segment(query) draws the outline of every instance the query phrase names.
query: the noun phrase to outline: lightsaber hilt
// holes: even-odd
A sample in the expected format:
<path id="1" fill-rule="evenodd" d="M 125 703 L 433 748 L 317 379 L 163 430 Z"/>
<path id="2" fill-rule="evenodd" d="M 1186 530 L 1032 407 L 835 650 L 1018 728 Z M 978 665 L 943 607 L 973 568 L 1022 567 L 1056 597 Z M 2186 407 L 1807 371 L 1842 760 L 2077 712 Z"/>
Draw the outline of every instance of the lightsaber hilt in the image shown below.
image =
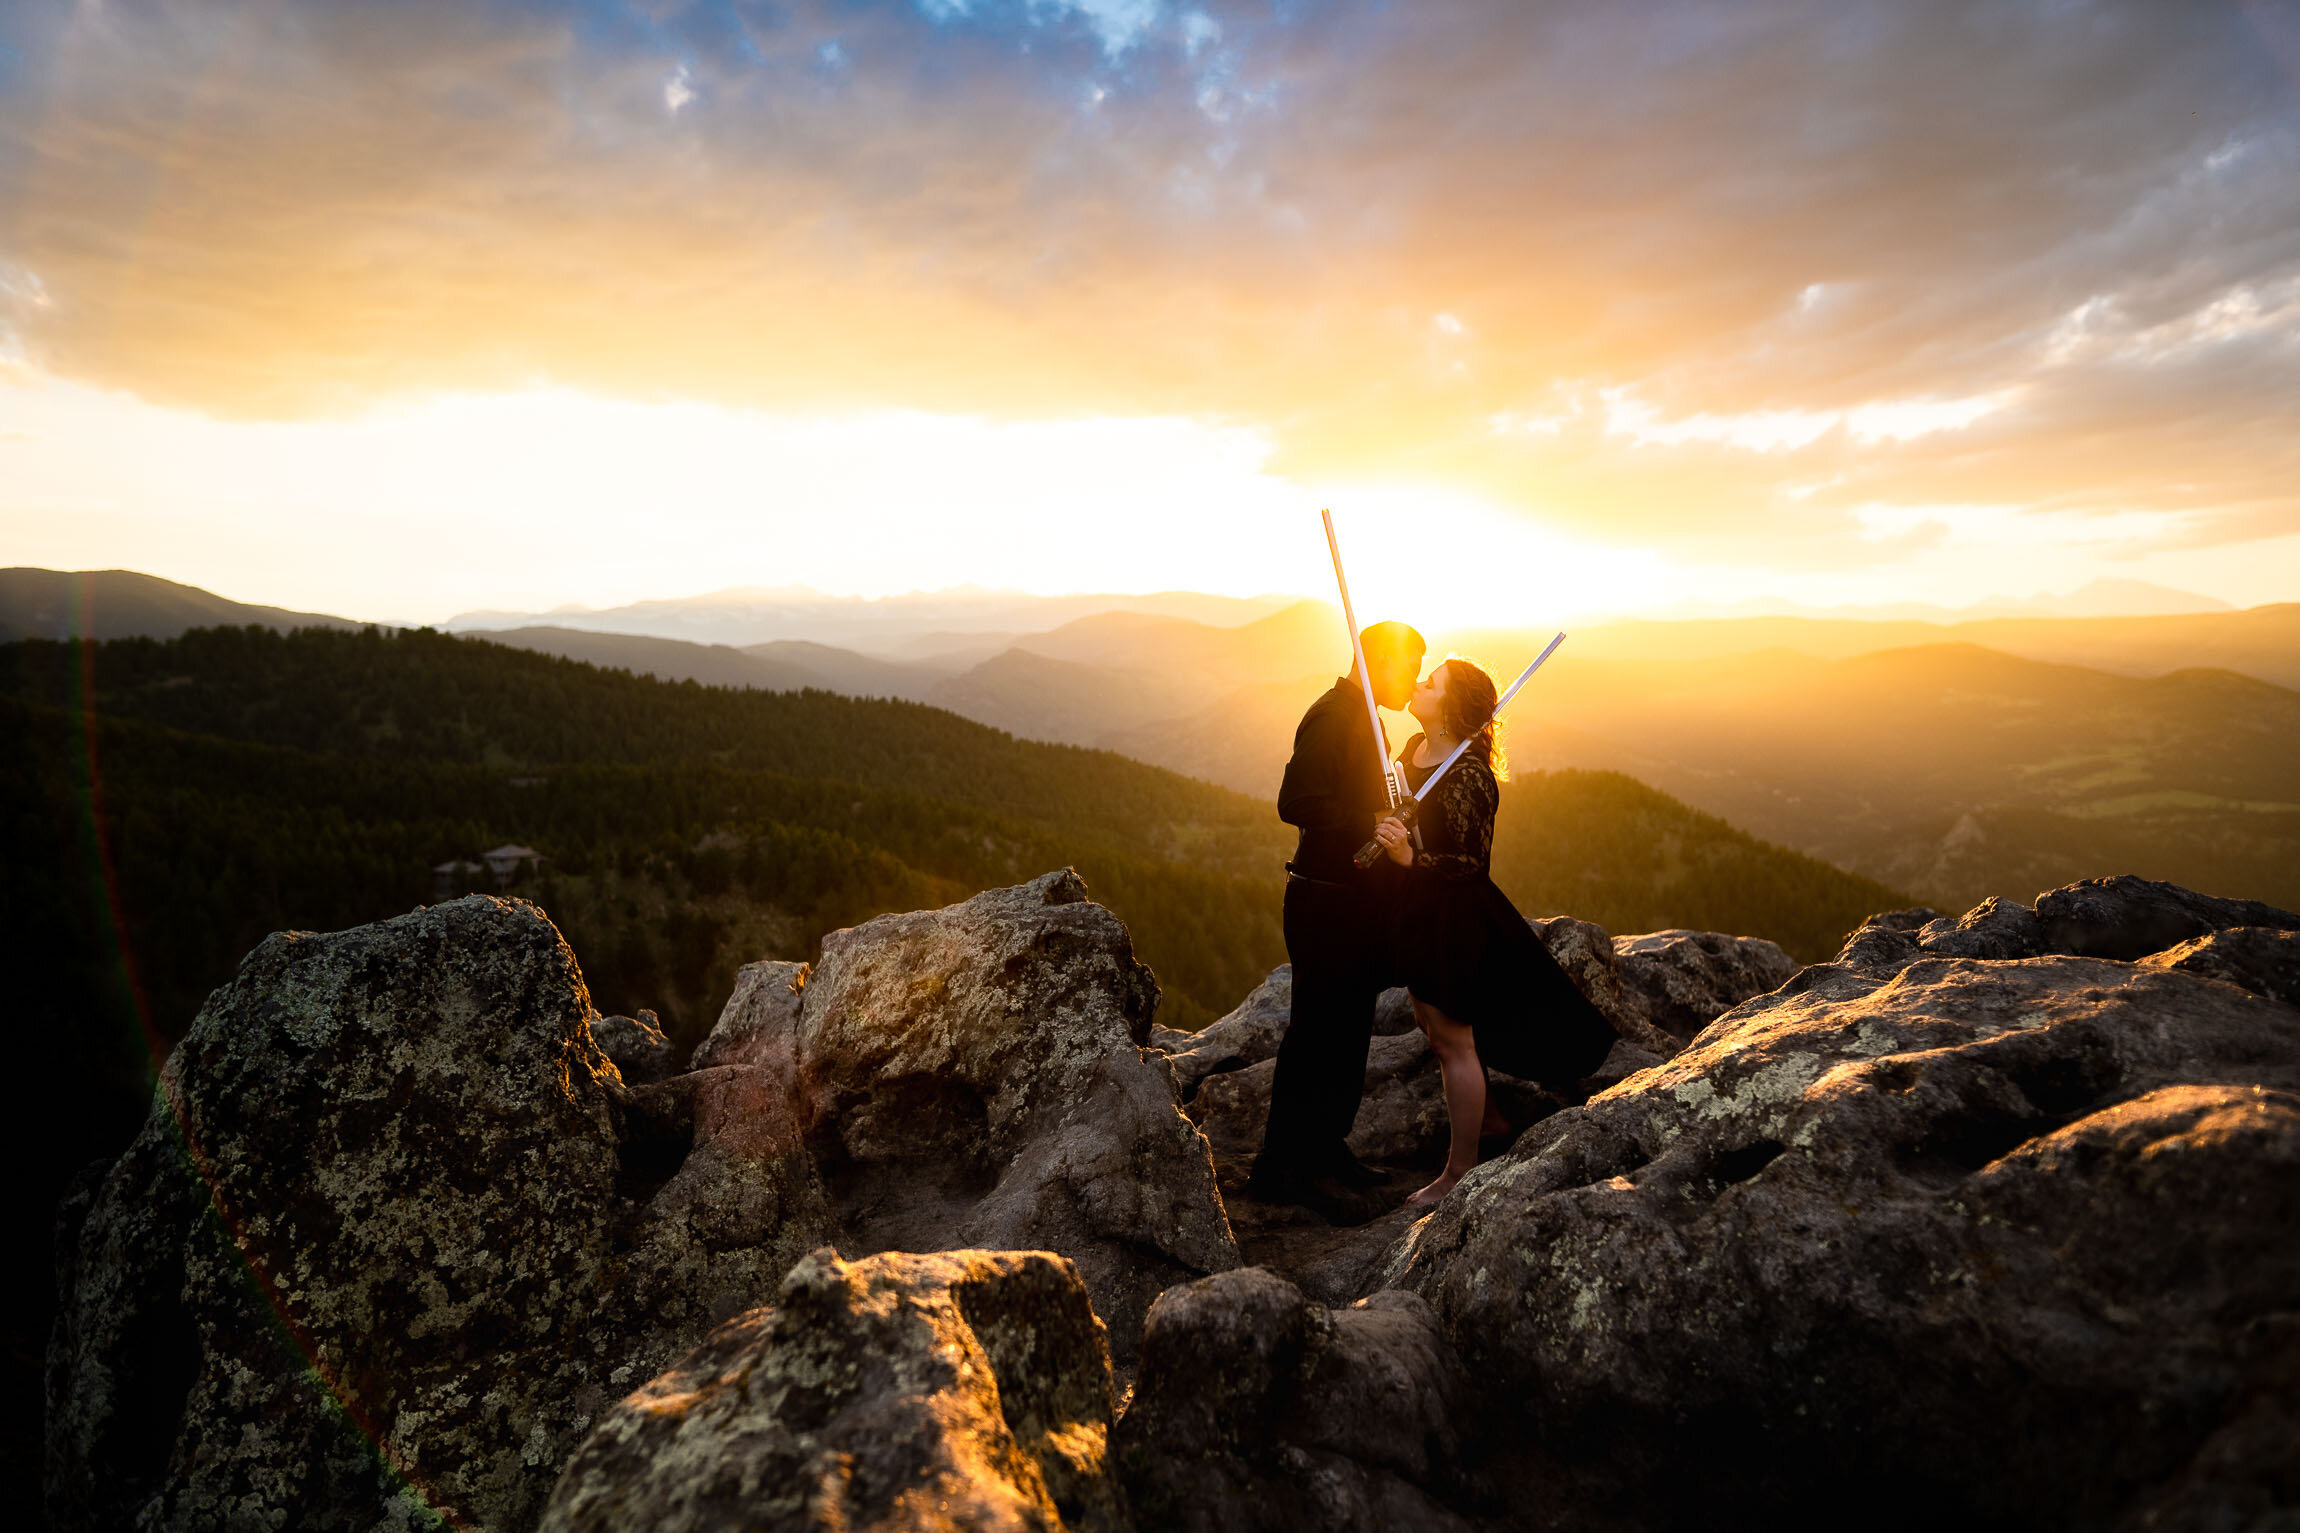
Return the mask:
<path id="1" fill-rule="evenodd" d="M 1420 803 L 1419 798 L 1409 795 L 1390 808 L 1385 817 L 1399 819 L 1410 832 L 1417 820 Z M 1369 867 L 1386 855 L 1386 849 L 1378 838 L 1367 841 L 1352 858 L 1356 866 L 1362 869 Z"/>

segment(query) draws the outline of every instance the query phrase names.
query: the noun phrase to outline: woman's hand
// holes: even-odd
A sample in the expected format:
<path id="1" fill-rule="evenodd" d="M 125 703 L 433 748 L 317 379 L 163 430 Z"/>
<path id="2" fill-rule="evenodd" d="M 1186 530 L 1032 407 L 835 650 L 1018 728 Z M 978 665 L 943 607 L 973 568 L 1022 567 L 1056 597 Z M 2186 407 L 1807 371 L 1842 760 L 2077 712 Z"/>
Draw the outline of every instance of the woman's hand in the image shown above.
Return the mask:
<path id="1" fill-rule="evenodd" d="M 1394 817 L 1385 817 L 1375 827 L 1375 837 L 1381 843 L 1389 859 L 1401 866 L 1411 866 L 1414 856 L 1410 833 L 1401 821 Z"/>

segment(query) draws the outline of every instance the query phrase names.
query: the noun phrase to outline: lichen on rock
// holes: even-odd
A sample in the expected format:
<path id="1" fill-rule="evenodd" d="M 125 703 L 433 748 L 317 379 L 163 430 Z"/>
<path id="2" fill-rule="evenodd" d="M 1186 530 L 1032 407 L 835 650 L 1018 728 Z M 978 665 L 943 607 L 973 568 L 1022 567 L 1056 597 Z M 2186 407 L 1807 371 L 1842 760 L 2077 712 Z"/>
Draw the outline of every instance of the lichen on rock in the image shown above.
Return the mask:
<path id="1" fill-rule="evenodd" d="M 1114 1401 L 1104 1332 L 1074 1266 L 1051 1253 L 964 1250 L 932 1255 L 886 1254 L 850 1263 L 825 1248 L 794 1265 L 771 1306 L 740 1315 L 606 1414 L 565 1468 L 541 1525 L 550 1533 L 646 1528 L 664 1533 L 935 1528 L 1123 1533 L 1132 1526 L 1106 1462 Z"/>

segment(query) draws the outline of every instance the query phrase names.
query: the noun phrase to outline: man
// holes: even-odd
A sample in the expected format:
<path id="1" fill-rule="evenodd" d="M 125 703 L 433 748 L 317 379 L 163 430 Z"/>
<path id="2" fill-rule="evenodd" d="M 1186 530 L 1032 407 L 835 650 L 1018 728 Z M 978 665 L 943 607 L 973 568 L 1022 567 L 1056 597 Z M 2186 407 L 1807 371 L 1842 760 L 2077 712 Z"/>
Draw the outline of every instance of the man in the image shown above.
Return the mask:
<path id="1" fill-rule="evenodd" d="M 1387 970 L 1388 901 L 1395 896 L 1395 865 L 1385 858 L 1364 869 L 1353 861 L 1388 806 L 1383 761 L 1368 716 L 1355 664 L 1350 672 L 1311 705 L 1300 723 L 1279 794 L 1278 815 L 1300 829 L 1284 897 L 1283 926 L 1292 972 L 1291 1015 L 1277 1059 L 1263 1147 L 1254 1164 L 1249 1190 L 1262 1201 L 1304 1203 L 1340 1223 L 1366 1216 L 1359 1194 L 1376 1180 L 1344 1143 L 1360 1106 L 1377 996 L 1394 981 Z M 1411 697 L 1426 647 L 1421 634 L 1401 622 L 1381 622 L 1362 631 L 1361 643 L 1375 698 L 1384 708 L 1402 708 Z"/>

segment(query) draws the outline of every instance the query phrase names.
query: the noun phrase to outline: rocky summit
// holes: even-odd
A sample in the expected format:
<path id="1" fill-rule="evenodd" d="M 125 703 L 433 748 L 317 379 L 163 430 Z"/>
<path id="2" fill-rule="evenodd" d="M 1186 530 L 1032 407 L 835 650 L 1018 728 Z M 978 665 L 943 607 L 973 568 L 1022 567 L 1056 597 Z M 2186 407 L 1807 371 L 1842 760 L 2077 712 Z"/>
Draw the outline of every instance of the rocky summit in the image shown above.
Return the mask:
<path id="1" fill-rule="evenodd" d="M 522 901 L 475 896 L 346 933 L 274 935 L 212 996 L 165 1067 L 146 1126 L 123 1156 L 77 1182 L 60 1211 L 60 1314 L 49 1351 L 48 1514 L 57 1528 L 910 1529 L 1660 1529 L 1843 1516 L 1883 1526 L 2243 1530 L 2300 1524 L 2300 915 L 2133 878 L 2098 879 L 2017 903 L 1879 913 L 1810 968 L 1757 939 L 1684 931 L 1619 936 L 1561 916 L 1534 926 L 1621 1036 L 1605 1067 L 1582 1082 L 1495 1081 L 1515 1136 L 1433 1212 L 1371 1206 L 1361 1224 L 1253 1204 L 1242 1186 L 1291 996 L 1286 969 L 1195 1035 L 1156 1025 L 1157 987 L 1120 923 L 1066 870 L 938 910 L 883 917 L 824 939 L 821 961 L 744 968 L 715 1031 L 682 1063 L 649 1017 L 601 1018 L 549 917 Z M 1443 1094 L 1402 992 L 1385 997 L 1353 1145 L 1412 1187 L 1443 1157 Z"/>

